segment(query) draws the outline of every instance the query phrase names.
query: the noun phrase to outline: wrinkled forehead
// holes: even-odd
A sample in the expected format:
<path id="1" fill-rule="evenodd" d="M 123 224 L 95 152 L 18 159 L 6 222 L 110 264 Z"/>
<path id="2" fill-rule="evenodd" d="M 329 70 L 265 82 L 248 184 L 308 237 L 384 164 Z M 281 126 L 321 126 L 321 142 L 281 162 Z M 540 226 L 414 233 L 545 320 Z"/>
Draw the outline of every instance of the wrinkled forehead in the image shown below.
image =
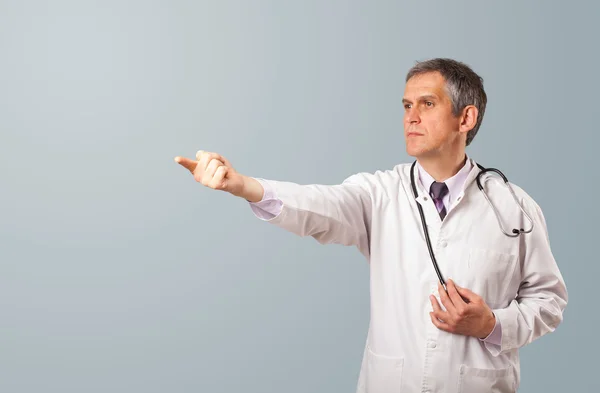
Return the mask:
<path id="1" fill-rule="evenodd" d="M 437 72 L 431 72 L 413 76 L 406 83 L 403 100 L 412 101 L 416 101 L 422 97 L 434 97 L 440 100 L 445 100 L 449 98 L 447 92 L 445 79 Z"/>

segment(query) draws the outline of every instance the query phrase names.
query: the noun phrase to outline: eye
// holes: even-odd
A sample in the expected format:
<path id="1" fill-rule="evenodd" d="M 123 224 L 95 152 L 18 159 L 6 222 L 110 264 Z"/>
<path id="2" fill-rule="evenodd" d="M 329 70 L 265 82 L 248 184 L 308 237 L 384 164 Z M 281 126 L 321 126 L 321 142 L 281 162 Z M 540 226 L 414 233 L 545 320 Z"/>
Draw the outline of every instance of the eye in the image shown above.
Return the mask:
<path id="1" fill-rule="evenodd" d="M 425 102 L 426 106 L 430 107 L 434 105 L 433 104 L 431 101 L 427 101 Z"/>
<path id="2" fill-rule="evenodd" d="M 405 104 L 404 107 L 406 109 L 410 109 L 410 104 Z"/>

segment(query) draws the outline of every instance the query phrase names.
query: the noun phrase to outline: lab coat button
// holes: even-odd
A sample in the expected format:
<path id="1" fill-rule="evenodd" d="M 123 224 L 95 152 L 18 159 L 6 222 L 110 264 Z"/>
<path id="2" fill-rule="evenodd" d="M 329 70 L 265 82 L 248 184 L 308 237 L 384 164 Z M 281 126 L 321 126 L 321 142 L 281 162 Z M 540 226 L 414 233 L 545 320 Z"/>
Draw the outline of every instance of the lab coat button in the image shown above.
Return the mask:
<path id="1" fill-rule="evenodd" d="M 448 243 L 446 241 L 442 241 L 440 244 L 441 247 L 443 248 L 447 247 Z"/>
<path id="2" fill-rule="evenodd" d="M 437 347 L 437 346 L 435 342 L 431 342 L 430 344 L 429 342 L 429 348 L 432 348 L 433 349 Z"/>

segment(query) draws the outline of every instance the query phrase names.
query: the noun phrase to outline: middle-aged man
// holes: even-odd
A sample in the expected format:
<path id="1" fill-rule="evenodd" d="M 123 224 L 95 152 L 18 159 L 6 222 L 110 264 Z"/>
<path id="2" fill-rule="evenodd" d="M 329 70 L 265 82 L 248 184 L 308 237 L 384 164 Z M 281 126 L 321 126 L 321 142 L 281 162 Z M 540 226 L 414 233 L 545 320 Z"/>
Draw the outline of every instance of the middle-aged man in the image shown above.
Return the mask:
<path id="1" fill-rule="evenodd" d="M 213 189 L 226 191 L 249 201 L 251 209 L 259 218 L 300 236 L 311 236 L 323 245 L 333 243 L 357 247 L 369 262 L 371 314 L 369 327 L 357 389 L 359 393 L 439 392 L 452 393 L 515 392 L 520 383 L 519 348 L 552 331 L 561 323 L 568 298 L 565 284 L 551 251 L 545 220 L 539 205 L 520 187 L 511 185 L 516 197 L 494 172 L 484 172 L 479 180 L 485 194 L 479 189 L 477 176 L 483 169 L 464 152 L 480 129 L 487 101 L 482 79 L 469 66 L 455 60 L 438 58 L 417 63 L 407 74 L 404 96 L 404 132 L 407 153 L 417 159 L 413 164 L 402 163 L 388 170 L 353 174 L 337 185 L 307 185 L 250 177 L 237 173 L 229 161 L 217 153 L 199 151 L 195 160 L 177 156 L 174 160 L 193 173 L 195 180 Z M 425 240 L 430 237 L 431 251 Z M 439 268 L 434 268 L 432 254 Z"/>

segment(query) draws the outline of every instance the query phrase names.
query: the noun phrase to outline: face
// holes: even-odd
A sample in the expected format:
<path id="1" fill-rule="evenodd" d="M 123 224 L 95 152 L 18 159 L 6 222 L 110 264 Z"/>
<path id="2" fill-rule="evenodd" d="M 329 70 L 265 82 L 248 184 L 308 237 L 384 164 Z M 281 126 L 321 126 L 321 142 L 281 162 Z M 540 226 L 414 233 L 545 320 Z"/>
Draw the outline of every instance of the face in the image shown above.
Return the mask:
<path id="1" fill-rule="evenodd" d="M 407 81 L 403 101 L 405 111 L 404 118 L 404 126 L 407 154 L 414 157 L 429 157 L 447 153 L 456 149 L 464 148 L 464 138 L 466 134 L 461 128 L 461 118 L 453 116 L 451 99 L 446 93 L 445 80 L 439 72 L 432 72 L 414 76 Z"/>

